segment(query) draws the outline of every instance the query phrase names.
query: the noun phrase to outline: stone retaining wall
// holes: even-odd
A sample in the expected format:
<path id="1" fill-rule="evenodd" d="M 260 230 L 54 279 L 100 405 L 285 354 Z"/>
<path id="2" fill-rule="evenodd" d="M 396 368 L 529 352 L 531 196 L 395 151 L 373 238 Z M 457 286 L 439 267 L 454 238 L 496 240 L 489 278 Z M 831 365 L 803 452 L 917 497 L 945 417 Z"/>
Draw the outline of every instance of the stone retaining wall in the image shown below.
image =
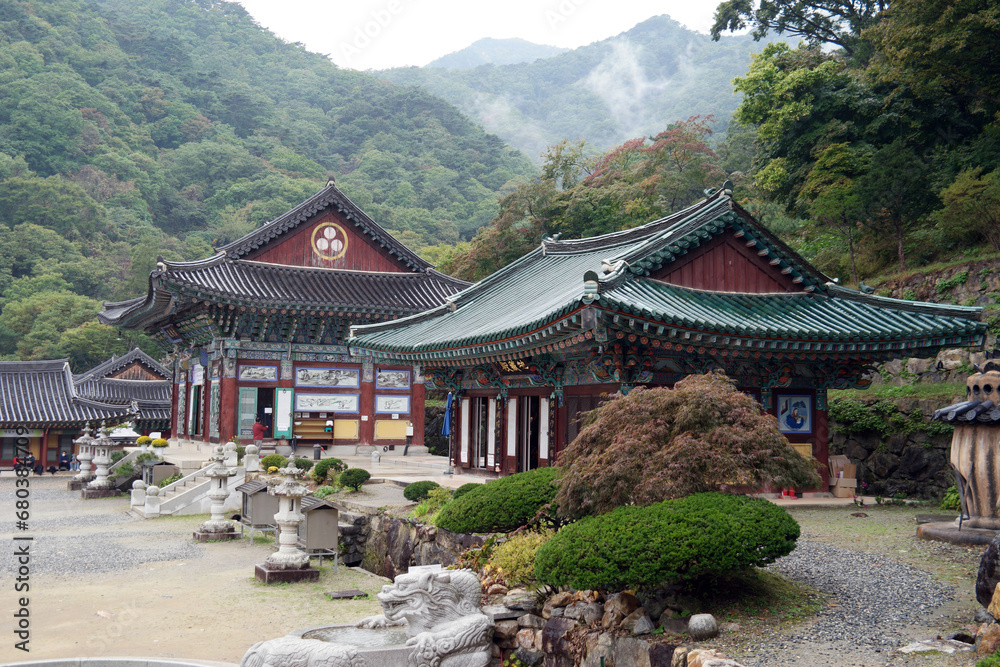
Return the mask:
<path id="1" fill-rule="evenodd" d="M 407 571 L 410 566 L 440 563 L 445 566 L 454 564 L 460 555 L 472 546 L 481 546 L 485 540 L 485 536 L 455 533 L 436 527 L 422 524 L 414 520 L 397 518 L 375 509 L 365 509 L 358 513 L 342 513 L 341 518 L 341 556 L 345 564 L 352 566 L 360 564 L 364 569 L 392 580 L 398 574 Z"/>
<path id="2" fill-rule="evenodd" d="M 934 401 L 909 398 L 894 400 L 901 421 L 905 423 L 922 423 L 925 429 L 900 429 L 888 435 L 869 430 L 854 430 L 831 419 L 830 426 L 831 435 L 830 454 L 844 454 L 854 463 L 858 464 L 858 481 L 868 483 L 862 490 L 864 495 L 880 495 L 888 498 L 898 493 L 903 494 L 908 498 L 940 498 L 955 481 L 949 461 L 952 435 L 949 428 L 940 426 L 934 428 L 930 418 L 935 410 L 943 406 Z M 858 402 L 870 407 L 879 400 L 873 397 L 865 397 Z"/>

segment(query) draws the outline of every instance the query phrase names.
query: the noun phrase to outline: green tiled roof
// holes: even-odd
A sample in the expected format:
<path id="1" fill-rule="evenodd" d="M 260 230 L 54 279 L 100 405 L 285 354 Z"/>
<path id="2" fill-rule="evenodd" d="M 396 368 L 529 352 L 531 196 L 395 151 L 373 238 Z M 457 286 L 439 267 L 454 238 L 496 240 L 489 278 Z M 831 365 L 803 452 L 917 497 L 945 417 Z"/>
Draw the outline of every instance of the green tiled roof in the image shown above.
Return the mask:
<path id="1" fill-rule="evenodd" d="M 676 214 L 638 228 L 587 239 L 559 241 L 547 240 L 528 255 L 454 296 L 443 306 L 414 316 L 380 324 L 355 327 L 350 345 L 389 357 L 397 356 L 412 360 L 499 356 L 568 338 L 583 331 L 578 311 L 589 306 L 603 312 L 615 329 L 615 316 L 627 319 L 616 328 L 638 327 L 657 336 L 695 338 L 703 345 L 740 348 L 767 340 L 770 348 L 831 352 L 907 350 L 914 355 L 923 347 L 978 345 L 987 327 L 978 320 L 981 309 L 896 300 L 868 295 L 836 286 L 724 196 L 717 195 Z M 791 275 L 803 291 L 768 294 L 750 294 L 702 291 L 668 284 L 646 276 L 722 233 L 738 235 L 778 270 Z M 592 304 L 584 296 L 585 272 L 598 276 L 599 293 Z"/>

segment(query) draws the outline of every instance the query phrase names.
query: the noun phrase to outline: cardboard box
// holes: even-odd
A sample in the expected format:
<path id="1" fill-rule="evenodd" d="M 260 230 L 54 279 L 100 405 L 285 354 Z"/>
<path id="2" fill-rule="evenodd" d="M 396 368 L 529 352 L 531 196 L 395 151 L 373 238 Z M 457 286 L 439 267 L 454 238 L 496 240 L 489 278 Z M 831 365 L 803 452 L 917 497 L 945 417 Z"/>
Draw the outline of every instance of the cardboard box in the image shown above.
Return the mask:
<path id="1" fill-rule="evenodd" d="M 855 490 L 852 488 L 838 486 L 831 487 L 831 491 L 835 497 L 840 498 L 852 498 L 855 494 Z"/>
<path id="2" fill-rule="evenodd" d="M 857 479 L 852 477 L 850 478 L 846 477 L 837 478 L 835 486 L 839 487 L 848 488 L 855 490 L 857 487 Z"/>
<path id="3" fill-rule="evenodd" d="M 842 473 L 841 477 L 846 478 L 856 478 L 857 474 L 857 464 L 849 463 L 844 465 L 842 469 Z"/>

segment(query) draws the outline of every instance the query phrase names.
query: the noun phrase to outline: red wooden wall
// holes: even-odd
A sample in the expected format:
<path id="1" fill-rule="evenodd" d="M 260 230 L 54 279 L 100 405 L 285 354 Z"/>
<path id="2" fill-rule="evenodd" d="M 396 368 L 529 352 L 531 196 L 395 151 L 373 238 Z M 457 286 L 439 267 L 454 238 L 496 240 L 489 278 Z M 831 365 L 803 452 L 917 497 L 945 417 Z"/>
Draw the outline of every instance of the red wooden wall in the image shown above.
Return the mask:
<path id="1" fill-rule="evenodd" d="M 244 259 L 285 265 L 365 271 L 388 272 L 407 272 L 411 270 L 406 265 L 382 248 L 369 237 L 359 233 L 353 223 L 346 220 L 339 212 L 325 211 L 317 215 L 315 219 L 301 224 L 289 233 L 246 255 Z M 330 243 L 344 244 L 346 240 L 346 249 L 341 246 L 330 248 Z M 328 223 L 334 223 L 339 227 L 333 227 Z M 317 243 L 325 247 L 317 247 Z"/>
<path id="2" fill-rule="evenodd" d="M 653 273 L 650 277 L 675 285 L 713 291 L 751 293 L 767 293 L 797 291 L 802 287 L 792 282 L 791 275 L 781 275 L 779 267 L 770 265 L 766 260 L 758 256 L 755 249 L 747 248 L 744 242 L 729 235 L 724 235 L 714 239 L 697 249 Z"/>

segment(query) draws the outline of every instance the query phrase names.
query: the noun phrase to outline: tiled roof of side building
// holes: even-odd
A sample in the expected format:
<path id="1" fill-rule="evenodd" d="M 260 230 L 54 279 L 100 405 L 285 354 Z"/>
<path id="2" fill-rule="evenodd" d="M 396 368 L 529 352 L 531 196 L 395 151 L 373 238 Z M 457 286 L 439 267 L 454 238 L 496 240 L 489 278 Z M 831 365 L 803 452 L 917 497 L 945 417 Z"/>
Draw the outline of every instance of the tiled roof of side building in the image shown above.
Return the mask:
<path id="1" fill-rule="evenodd" d="M 0 426 L 7 427 L 18 425 L 30 427 L 40 427 L 76 424 L 121 418 L 127 413 L 127 406 L 110 405 L 77 396 L 67 359 L 50 361 L 0 362 Z"/>
<path id="2" fill-rule="evenodd" d="M 77 381 L 87 378 L 101 378 L 112 374 L 137 361 L 165 379 L 171 379 L 172 373 L 139 348 L 137 347 L 120 357 L 113 357 L 82 373 L 73 377 Z"/>
<path id="3" fill-rule="evenodd" d="M 110 404 L 127 405 L 132 399 L 142 403 L 170 405 L 172 386 L 170 380 L 133 380 L 109 378 L 87 378 L 75 382 L 77 394 L 81 397 Z"/>

